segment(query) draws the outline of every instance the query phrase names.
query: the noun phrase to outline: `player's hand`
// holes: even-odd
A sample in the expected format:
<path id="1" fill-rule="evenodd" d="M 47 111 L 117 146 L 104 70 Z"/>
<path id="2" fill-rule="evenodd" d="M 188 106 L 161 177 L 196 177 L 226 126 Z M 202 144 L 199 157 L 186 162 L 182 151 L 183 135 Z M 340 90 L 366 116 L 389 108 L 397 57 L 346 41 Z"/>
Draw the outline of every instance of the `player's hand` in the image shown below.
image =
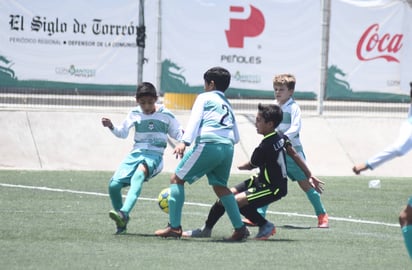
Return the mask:
<path id="1" fill-rule="evenodd" d="M 315 176 L 311 176 L 309 179 L 309 181 L 313 187 L 318 193 L 322 194 L 324 190 L 324 187 L 325 183 L 316 177 Z"/>
<path id="2" fill-rule="evenodd" d="M 352 170 L 356 175 L 357 175 L 361 174 L 360 173 L 368 168 L 366 164 L 358 164 L 356 165 L 352 168 Z"/>
<path id="3" fill-rule="evenodd" d="M 176 160 L 178 158 L 182 158 L 184 154 L 186 146 L 185 143 L 181 142 L 177 144 L 176 145 L 174 149 L 173 154 L 177 155 L 176 156 Z"/>
<path id="4" fill-rule="evenodd" d="M 110 119 L 106 118 L 102 118 L 102 125 L 105 127 L 109 127 L 107 128 L 113 129 L 113 125 Z"/>

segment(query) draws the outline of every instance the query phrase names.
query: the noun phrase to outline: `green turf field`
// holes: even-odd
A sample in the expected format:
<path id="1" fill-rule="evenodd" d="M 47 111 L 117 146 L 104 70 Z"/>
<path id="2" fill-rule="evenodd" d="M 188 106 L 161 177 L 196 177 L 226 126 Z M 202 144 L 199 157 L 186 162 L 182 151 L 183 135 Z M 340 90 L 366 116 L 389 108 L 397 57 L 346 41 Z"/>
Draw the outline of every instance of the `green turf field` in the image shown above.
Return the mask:
<path id="1" fill-rule="evenodd" d="M 410 178 L 381 178 L 382 187 L 378 189 L 368 189 L 369 177 L 321 177 L 326 183 L 326 189 L 322 198 L 330 216 L 330 229 L 316 229 L 316 220 L 311 206 L 303 193 L 295 183 L 289 182 L 289 193 L 287 197 L 271 205 L 267 217 L 277 225 L 277 234 L 266 241 L 249 240 L 242 243 L 225 243 L 220 240 L 232 233 L 232 228 L 226 215 L 217 224 L 211 239 L 162 239 L 153 235 L 154 231 L 165 226 L 169 217 L 158 208 L 155 199 L 161 189 L 168 186 L 169 174 L 163 174 L 145 184 L 140 199 L 132 212 L 127 235 L 114 236 L 115 226 L 108 216 L 111 207 L 107 192 L 107 184 L 112 172 L 85 172 L 0 171 L 0 202 L 1 220 L 0 243 L 0 269 L 209 269 L 318 269 L 411 269 L 411 263 L 407 255 L 400 229 L 397 223 L 398 215 L 412 193 Z M 210 205 L 215 201 L 215 196 L 204 180 L 186 188 L 186 204 L 183 210 L 182 229 L 191 229 L 202 225 Z M 244 179 L 246 175 L 236 175 L 229 180 L 232 186 Z M 251 228 L 252 236 L 257 232 L 257 228 Z"/>

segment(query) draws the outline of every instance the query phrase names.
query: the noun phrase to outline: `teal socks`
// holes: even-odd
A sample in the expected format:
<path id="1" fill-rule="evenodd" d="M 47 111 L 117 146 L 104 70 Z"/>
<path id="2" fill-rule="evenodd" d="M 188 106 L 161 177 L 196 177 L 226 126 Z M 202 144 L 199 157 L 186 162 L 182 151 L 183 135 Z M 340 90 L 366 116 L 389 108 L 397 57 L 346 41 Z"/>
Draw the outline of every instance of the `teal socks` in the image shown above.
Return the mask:
<path id="1" fill-rule="evenodd" d="M 326 212 L 326 211 L 321 201 L 320 194 L 313 188 L 311 188 L 306 194 L 308 198 L 315 210 L 316 215 L 325 214 Z"/>
<path id="2" fill-rule="evenodd" d="M 131 179 L 130 187 L 128 192 L 124 203 L 121 209 L 120 210 L 127 215 L 128 217 L 130 212 L 133 208 L 141 192 L 143 183 L 145 179 L 144 173 L 140 170 L 136 170 L 134 174 Z"/>
<path id="3" fill-rule="evenodd" d="M 232 224 L 235 229 L 241 228 L 244 225 L 241 219 L 240 212 L 237 203 L 233 194 L 231 193 L 232 194 L 225 195 L 220 198 L 220 200 L 224 207 L 227 213 Z"/>
<path id="4" fill-rule="evenodd" d="M 406 248 L 411 259 L 412 259 L 412 225 L 408 225 L 401 228 Z"/>
<path id="5" fill-rule="evenodd" d="M 185 199 L 185 190 L 183 185 L 177 184 L 171 184 L 170 187 L 171 193 L 170 191 L 169 206 L 169 216 L 170 226 L 173 228 L 177 228 L 181 226 L 181 222 L 182 210 Z"/>
<path id="6" fill-rule="evenodd" d="M 112 206 L 115 211 L 119 211 L 123 205 L 122 201 L 122 197 L 121 190 L 123 186 L 123 184 L 119 182 L 111 180 L 109 184 L 109 188 L 108 189 Z"/>
<path id="7" fill-rule="evenodd" d="M 264 219 L 266 216 L 266 212 L 268 208 L 268 205 L 264 206 L 263 206 L 257 209 L 257 211 Z"/>

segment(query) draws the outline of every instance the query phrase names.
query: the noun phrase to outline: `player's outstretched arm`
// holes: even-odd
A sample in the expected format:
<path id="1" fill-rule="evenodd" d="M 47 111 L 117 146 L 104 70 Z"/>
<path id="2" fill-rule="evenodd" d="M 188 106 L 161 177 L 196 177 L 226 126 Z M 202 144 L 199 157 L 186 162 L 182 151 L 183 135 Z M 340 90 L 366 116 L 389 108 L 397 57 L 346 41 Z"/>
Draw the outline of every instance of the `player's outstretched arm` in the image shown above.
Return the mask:
<path id="1" fill-rule="evenodd" d="M 249 162 L 251 161 L 247 162 L 238 166 L 237 168 L 240 170 L 251 170 L 255 168 L 255 166 L 254 166 Z"/>
<path id="2" fill-rule="evenodd" d="M 368 166 L 364 163 L 360 164 L 356 164 L 352 169 L 353 172 L 358 175 L 363 171 L 367 170 L 368 168 Z"/>

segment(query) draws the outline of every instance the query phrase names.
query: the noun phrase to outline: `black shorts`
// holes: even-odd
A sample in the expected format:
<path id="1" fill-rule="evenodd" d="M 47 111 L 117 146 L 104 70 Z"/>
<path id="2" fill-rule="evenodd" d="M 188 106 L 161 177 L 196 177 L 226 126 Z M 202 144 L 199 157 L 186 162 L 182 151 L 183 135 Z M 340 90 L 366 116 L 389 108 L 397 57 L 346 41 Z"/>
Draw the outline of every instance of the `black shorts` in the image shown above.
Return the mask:
<path id="1" fill-rule="evenodd" d="M 240 193 L 245 192 L 249 203 L 249 205 L 253 206 L 257 208 L 267 205 L 280 199 L 286 195 L 286 191 L 280 189 L 280 188 L 272 186 L 266 186 L 265 184 L 261 184 L 257 181 L 258 177 L 255 175 L 233 187 Z"/>

